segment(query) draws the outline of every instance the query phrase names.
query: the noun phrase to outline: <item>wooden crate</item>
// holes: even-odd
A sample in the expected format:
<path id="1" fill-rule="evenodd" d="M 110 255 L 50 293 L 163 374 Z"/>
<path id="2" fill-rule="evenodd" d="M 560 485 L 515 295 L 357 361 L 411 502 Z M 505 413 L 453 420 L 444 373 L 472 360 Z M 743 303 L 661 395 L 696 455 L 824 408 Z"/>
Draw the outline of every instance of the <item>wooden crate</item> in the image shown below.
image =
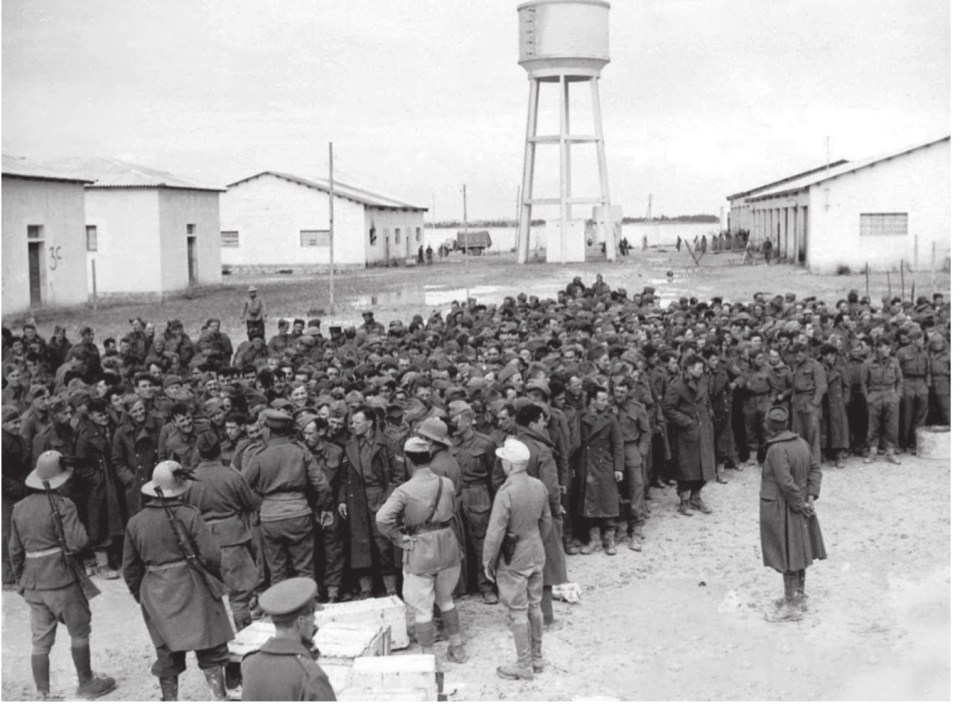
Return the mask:
<path id="1" fill-rule="evenodd" d="M 376 598 L 324 605 L 323 609 L 317 612 L 317 623 L 321 628 L 326 624 L 338 624 L 345 623 L 382 625 L 389 633 L 391 650 L 403 649 L 409 646 L 410 640 L 407 631 L 405 605 L 397 595 L 383 598 Z"/>

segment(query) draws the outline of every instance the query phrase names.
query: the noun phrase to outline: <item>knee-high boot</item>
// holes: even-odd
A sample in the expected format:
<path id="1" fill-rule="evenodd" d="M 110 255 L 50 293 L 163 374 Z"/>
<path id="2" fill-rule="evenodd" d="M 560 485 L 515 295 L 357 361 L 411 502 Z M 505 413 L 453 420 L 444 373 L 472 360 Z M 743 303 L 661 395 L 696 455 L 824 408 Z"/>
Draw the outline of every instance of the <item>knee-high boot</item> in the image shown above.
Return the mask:
<path id="1" fill-rule="evenodd" d="M 442 622 L 450 640 L 447 651 L 448 657 L 453 661 L 459 663 L 465 663 L 468 658 L 465 651 L 462 637 L 458 610 L 454 608 L 447 611 L 441 612 Z"/>
<path id="2" fill-rule="evenodd" d="M 201 669 L 214 700 L 221 701 L 227 699 L 226 695 L 224 671 L 222 666 L 219 665 Z"/>
<path id="3" fill-rule="evenodd" d="M 49 654 L 45 653 L 41 654 L 31 654 L 31 669 L 36 688 L 41 698 L 45 698 L 49 695 L 50 689 L 50 661 Z"/>
<path id="4" fill-rule="evenodd" d="M 507 679 L 524 679 L 528 680 L 533 678 L 531 647 L 531 632 L 529 619 L 525 617 L 522 621 L 513 621 L 511 625 L 517 657 L 516 663 L 498 666 L 497 673 L 500 677 Z"/>
<path id="5" fill-rule="evenodd" d="M 419 622 L 415 624 L 417 644 L 420 648 L 422 653 L 429 654 L 433 654 L 433 648 L 435 640 L 436 630 L 434 623 L 431 621 L 423 623 Z"/>
<path id="6" fill-rule="evenodd" d="M 529 610 L 530 633 L 531 653 L 531 664 L 533 673 L 542 673 L 544 670 L 544 663 L 542 653 L 542 643 L 544 622 L 543 615 L 540 610 L 535 607 Z"/>

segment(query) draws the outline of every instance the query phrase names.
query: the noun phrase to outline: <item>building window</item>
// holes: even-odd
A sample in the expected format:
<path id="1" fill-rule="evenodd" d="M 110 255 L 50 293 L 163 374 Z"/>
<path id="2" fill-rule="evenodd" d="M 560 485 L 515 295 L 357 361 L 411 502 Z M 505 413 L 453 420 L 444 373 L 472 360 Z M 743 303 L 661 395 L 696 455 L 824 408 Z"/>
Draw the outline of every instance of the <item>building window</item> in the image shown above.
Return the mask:
<path id="1" fill-rule="evenodd" d="M 308 247 L 329 246 L 330 242 L 330 230 L 300 230 L 300 237 L 301 247 Z"/>
<path id="2" fill-rule="evenodd" d="M 188 236 L 193 235 L 195 235 L 195 224 L 187 224 L 186 227 L 186 231 Z"/>
<path id="3" fill-rule="evenodd" d="M 394 233 L 395 241 L 395 245 L 399 245 L 401 241 L 401 229 L 399 228 L 395 228 L 395 235 Z"/>
<path id="4" fill-rule="evenodd" d="M 887 236 L 906 236 L 908 232 L 908 213 L 860 213 L 860 237 Z"/>
<path id="5" fill-rule="evenodd" d="M 86 251 L 91 252 L 98 252 L 98 238 L 97 227 L 88 225 L 86 228 Z"/>
<path id="6" fill-rule="evenodd" d="M 27 225 L 27 236 L 28 240 L 39 240 L 43 239 L 43 225 Z"/>
<path id="7" fill-rule="evenodd" d="M 371 246 L 376 244 L 377 239 L 377 235 L 375 227 L 371 227 L 369 231 L 369 242 Z"/>
<path id="8" fill-rule="evenodd" d="M 239 231 L 221 231 L 220 236 L 220 244 L 221 248 L 239 248 Z"/>
<path id="9" fill-rule="evenodd" d="M 418 243 L 422 241 L 422 235 L 421 228 L 417 226 L 416 231 L 416 242 L 419 242 Z"/>

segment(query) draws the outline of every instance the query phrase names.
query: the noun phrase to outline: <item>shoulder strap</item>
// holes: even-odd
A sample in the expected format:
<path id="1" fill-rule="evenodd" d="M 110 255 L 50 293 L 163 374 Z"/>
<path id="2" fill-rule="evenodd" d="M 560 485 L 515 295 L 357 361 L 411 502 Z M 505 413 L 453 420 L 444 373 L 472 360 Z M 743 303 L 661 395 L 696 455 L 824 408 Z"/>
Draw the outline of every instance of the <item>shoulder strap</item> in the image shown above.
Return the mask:
<path id="1" fill-rule="evenodd" d="M 432 506 L 432 509 L 427 520 L 429 523 L 434 517 L 438 508 L 439 501 L 442 494 L 443 478 L 438 475 L 437 477 L 438 481 L 438 485 L 437 489 Z"/>

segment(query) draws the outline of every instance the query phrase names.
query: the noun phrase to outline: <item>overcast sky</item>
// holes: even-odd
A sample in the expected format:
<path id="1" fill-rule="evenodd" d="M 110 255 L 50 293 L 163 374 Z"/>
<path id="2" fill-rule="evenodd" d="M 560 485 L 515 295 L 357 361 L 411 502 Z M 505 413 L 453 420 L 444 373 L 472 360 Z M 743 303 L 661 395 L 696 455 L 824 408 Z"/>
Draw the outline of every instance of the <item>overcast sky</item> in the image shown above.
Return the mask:
<path id="1" fill-rule="evenodd" d="M 327 142 L 334 142 L 336 178 L 436 209 L 430 220 L 462 217 L 461 183 L 467 184 L 469 218 L 513 217 L 522 168 L 528 82 L 518 60 L 516 0 L 95 0 L 2 0 L 2 140 L 4 153 L 28 157 L 87 156 L 117 157 L 221 185 L 270 168 L 314 177 L 327 174 Z M 644 215 L 652 193 L 654 215 L 719 211 L 727 195 L 824 162 L 829 134 L 831 158 L 855 159 L 943 136 L 950 131 L 950 17 L 948 0 L 611 0 L 609 65 L 604 69 L 600 87 L 612 199 L 629 215 Z M 575 154 L 574 195 L 594 195 L 596 157 L 587 151 Z M 544 147 L 538 148 L 538 194 L 550 188 L 556 162 Z M 555 131 L 555 120 L 541 115 L 542 132 Z M 556 109 L 548 93 L 544 109 Z"/>

